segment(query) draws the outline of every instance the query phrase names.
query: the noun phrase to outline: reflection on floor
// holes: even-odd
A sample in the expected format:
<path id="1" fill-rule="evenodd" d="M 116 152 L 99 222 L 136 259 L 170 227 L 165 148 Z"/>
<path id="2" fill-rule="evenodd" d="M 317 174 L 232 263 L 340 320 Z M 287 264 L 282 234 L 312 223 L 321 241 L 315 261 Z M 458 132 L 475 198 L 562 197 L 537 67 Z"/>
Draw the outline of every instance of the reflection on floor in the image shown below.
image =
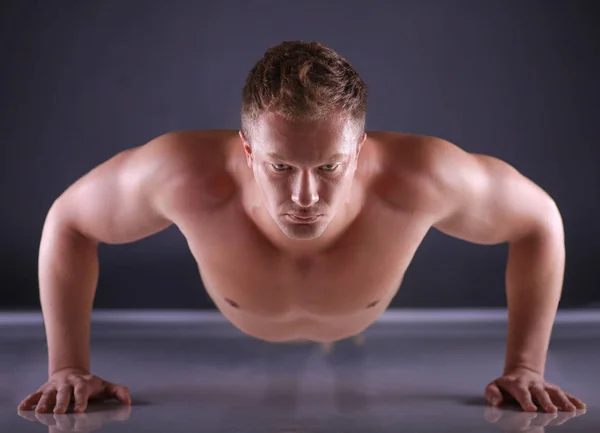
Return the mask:
<path id="1" fill-rule="evenodd" d="M 526 431 L 595 432 L 600 428 L 600 361 L 600 313 L 573 314 L 555 325 L 547 363 L 546 379 L 586 402 L 588 411 L 575 413 L 525 413 L 515 407 L 491 408 L 484 403 L 483 388 L 501 373 L 504 359 L 505 322 L 484 313 L 474 316 L 450 314 L 447 321 L 438 313 L 418 317 L 388 314 L 366 331 L 364 344 L 356 344 L 350 340 L 338 342 L 328 353 L 316 344 L 270 344 L 246 336 L 215 314 L 201 313 L 137 314 L 128 312 L 115 314 L 97 312 L 94 317 L 92 344 L 93 373 L 107 380 L 129 386 L 132 392 L 133 406 L 126 407 L 114 402 L 92 403 L 86 413 L 58 415 L 16 411 L 16 406 L 25 396 L 38 388 L 45 380 L 47 358 L 41 315 L 0 314 L 0 431 L 37 432 L 91 432 L 99 429 L 103 432 L 258 432 L 262 433 L 395 432 L 518 432 Z"/>

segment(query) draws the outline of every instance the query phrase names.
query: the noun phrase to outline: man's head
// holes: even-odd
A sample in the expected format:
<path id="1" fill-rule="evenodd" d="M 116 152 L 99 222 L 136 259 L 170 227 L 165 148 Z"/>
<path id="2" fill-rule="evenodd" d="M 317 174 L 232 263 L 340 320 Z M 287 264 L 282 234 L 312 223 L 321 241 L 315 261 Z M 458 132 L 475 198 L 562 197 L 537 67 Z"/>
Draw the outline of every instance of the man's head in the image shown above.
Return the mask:
<path id="1" fill-rule="evenodd" d="M 366 112 L 367 86 L 347 61 L 334 51 L 316 42 L 288 41 L 269 49 L 249 73 L 243 90 L 241 135 L 248 162 L 261 192 L 265 208 L 284 234 L 294 239 L 313 239 L 321 235 L 348 199 L 360 149 L 365 137 L 364 133 Z M 314 221 L 295 221 L 290 215 L 303 216 L 320 216 Z"/>

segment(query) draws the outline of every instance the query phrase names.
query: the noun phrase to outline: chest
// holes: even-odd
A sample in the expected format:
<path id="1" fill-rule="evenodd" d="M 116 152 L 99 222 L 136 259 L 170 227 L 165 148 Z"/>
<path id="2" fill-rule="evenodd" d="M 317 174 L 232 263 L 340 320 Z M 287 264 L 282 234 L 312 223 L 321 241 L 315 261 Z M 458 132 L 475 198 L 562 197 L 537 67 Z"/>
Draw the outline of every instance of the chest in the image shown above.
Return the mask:
<path id="1" fill-rule="evenodd" d="M 230 206 L 210 214 L 191 218 L 180 228 L 198 264 L 201 276 L 209 295 L 221 310 L 237 310 L 241 313 L 282 320 L 308 316 L 322 317 L 345 316 L 370 308 L 385 308 L 394 296 L 415 252 L 429 228 L 428 222 L 416 215 L 402 214 L 382 206 L 375 206 L 364 211 L 326 251 L 313 257 L 291 259 L 277 250 L 246 215 Z"/>

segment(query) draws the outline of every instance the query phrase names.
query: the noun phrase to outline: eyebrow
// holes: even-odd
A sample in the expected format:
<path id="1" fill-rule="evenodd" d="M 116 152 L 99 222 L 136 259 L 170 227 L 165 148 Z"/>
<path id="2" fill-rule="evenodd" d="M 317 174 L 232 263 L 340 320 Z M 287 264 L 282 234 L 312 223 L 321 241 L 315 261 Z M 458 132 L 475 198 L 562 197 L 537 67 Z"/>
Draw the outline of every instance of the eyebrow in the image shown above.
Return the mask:
<path id="1" fill-rule="evenodd" d="M 325 160 L 328 161 L 344 159 L 347 155 L 343 153 L 336 153 Z M 286 158 L 276 153 L 268 153 L 267 155 L 272 158 L 285 161 L 287 159 Z"/>

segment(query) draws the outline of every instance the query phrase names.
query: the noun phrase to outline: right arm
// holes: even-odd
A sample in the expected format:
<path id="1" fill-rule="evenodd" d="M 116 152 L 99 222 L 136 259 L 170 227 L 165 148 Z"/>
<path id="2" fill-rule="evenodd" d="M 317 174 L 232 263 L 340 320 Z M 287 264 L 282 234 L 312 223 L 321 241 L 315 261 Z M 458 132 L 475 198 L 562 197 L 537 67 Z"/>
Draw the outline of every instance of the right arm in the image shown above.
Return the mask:
<path id="1" fill-rule="evenodd" d="M 143 146 L 123 151 L 92 170 L 71 185 L 52 205 L 47 215 L 43 228 L 39 251 L 39 263 L 38 267 L 40 298 L 48 347 L 48 376 L 62 369 L 71 368 L 90 372 L 90 319 L 99 274 L 98 243 L 120 244 L 132 242 L 149 236 L 165 229 L 172 224 L 165 216 L 164 205 L 161 201 L 161 192 L 170 185 L 172 168 L 169 158 L 173 153 L 169 134 L 158 138 Z"/>

